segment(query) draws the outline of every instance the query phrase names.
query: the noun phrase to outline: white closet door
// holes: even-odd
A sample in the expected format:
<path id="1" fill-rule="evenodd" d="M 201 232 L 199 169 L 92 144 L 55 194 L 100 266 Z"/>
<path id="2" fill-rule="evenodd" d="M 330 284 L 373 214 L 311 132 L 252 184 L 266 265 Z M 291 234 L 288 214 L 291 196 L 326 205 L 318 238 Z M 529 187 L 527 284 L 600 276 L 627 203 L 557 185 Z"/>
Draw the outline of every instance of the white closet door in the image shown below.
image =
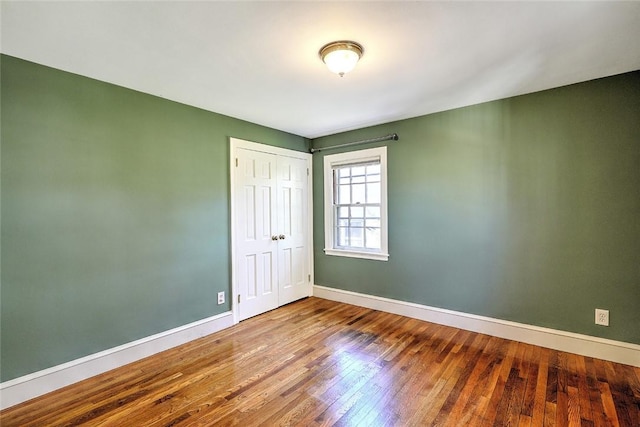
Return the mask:
<path id="1" fill-rule="evenodd" d="M 278 160 L 277 200 L 278 246 L 278 269 L 279 305 L 283 305 L 304 297 L 310 294 L 309 272 L 308 222 L 307 201 L 308 193 L 307 160 L 280 156 Z"/>
<path id="2" fill-rule="evenodd" d="M 236 243 L 235 272 L 240 300 L 238 304 L 238 320 L 242 320 L 278 307 L 278 268 L 277 257 L 278 243 L 276 209 L 277 171 L 277 156 L 256 151 L 239 149 L 237 159 L 238 163 L 236 168 L 235 205 Z"/>
<path id="3" fill-rule="evenodd" d="M 234 320 L 241 321 L 312 294 L 311 272 L 312 268 L 311 205 L 310 196 L 311 178 L 309 174 L 311 155 L 294 151 L 231 138 L 232 237 L 233 281 L 232 285 Z"/>

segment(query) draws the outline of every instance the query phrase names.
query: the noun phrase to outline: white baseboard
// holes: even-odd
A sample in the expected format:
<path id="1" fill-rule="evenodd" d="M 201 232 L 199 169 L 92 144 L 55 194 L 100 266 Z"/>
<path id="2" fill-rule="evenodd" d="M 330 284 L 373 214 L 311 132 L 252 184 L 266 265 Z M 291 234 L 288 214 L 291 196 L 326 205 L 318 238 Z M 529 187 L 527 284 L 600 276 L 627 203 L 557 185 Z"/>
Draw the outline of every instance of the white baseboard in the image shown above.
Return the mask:
<path id="1" fill-rule="evenodd" d="M 17 378 L 0 384 L 0 410 L 7 408 L 74 383 L 119 367 L 193 340 L 229 327 L 233 325 L 232 312 L 226 312 L 221 314 L 204 319 L 109 349 L 62 364 Z"/>
<path id="2" fill-rule="evenodd" d="M 553 349 L 625 364 L 640 367 L 640 345 L 536 326 L 428 306 L 316 285 L 312 294 L 317 297 L 373 309 L 444 325 Z"/>

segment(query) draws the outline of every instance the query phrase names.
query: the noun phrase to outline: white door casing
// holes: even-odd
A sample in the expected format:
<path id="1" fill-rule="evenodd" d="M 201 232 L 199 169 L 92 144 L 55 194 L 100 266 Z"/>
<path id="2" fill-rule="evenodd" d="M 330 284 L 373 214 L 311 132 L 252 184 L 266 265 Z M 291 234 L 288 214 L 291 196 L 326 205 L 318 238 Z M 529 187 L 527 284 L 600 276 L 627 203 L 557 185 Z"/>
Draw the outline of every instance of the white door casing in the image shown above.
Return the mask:
<path id="1" fill-rule="evenodd" d="M 236 322 L 310 295 L 312 291 L 312 236 L 311 181 L 311 154 L 283 149 L 231 138 L 231 175 L 232 281 L 232 311 Z"/>

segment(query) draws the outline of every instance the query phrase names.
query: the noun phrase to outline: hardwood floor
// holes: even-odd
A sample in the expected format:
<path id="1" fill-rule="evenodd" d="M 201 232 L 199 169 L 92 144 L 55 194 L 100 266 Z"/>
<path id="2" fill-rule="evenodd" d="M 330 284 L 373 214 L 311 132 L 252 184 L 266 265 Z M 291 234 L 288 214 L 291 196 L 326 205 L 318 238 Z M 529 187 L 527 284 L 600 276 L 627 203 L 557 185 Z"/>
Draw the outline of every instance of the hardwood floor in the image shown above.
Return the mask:
<path id="1" fill-rule="evenodd" d="M 309 298 L 242 322 L 233 327 L 8 409 L 0 414 L 1 426 L 62 426 L 85 425 L 116 426 L 214 426 L 238 425 L 353 426 L 492 426 L 565 426 L 640 426 L 640 368 L 580 356 L 438 325 L 404 317 L 316 298 Z"/>

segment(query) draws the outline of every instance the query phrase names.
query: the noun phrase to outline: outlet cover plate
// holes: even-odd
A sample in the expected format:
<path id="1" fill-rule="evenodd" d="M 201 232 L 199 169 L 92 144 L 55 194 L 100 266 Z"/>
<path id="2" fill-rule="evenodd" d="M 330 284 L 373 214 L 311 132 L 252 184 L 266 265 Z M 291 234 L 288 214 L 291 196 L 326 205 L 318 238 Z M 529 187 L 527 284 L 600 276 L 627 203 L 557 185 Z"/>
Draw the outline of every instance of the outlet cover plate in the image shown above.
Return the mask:
<path id="1" fill-rule="evenodd" d="M 605 326 L 609 326 L 609 310 L 601 309 L 595 309 L 595 324 Z"/>
<path id="2" fill-rule="evenodd" d="M 218 292 L 218 305 L 223 304 L 224 304 L 225 300 L 225 293 L 223 290 L 222 292 Z"/>

